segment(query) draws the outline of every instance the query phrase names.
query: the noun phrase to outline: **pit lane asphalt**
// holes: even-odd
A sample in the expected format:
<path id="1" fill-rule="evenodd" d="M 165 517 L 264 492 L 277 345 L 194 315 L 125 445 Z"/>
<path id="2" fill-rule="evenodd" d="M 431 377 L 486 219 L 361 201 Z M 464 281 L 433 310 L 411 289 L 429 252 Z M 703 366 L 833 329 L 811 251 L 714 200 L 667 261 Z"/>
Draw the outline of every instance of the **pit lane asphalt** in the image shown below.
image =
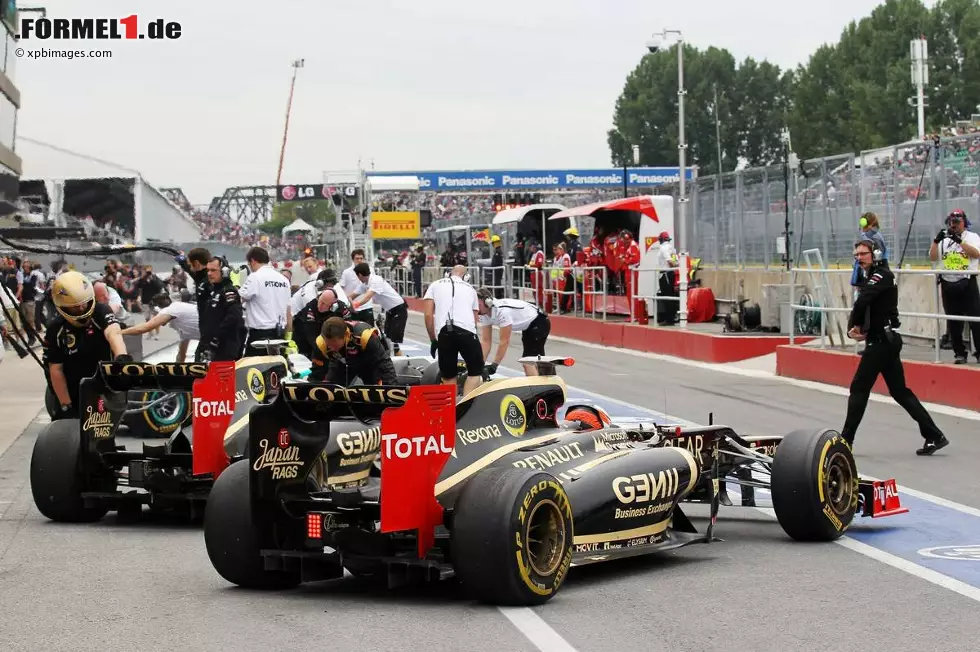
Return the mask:
<path id="1" fill-rule="evenodd" d="M 0 650 L 171 650 L 189 645 L 199 650 L 329 648 L 340 650 L 536 650 L 498 611 L 466 601 L 452 584 L 388 592 L 351 579 L 271 595 L 232 588 L 215 574 L 207 558 L 199 528 L 161 523 L 119 524 L 113 515 L 96 525 L 54 525 L 39 515 L 31 498 L 28 475 L 31 446 L 42 424 L 35 422 L 0 459 Z M 775 522 L 753 509 L 723 508 L 715 534 L 725 541 L 642 558 L 573 569 L 557 598 L 534 611 L 576 650 L 785 650 L 816 646 L 830 650 L 975 650 L 976 602 L 839 546 L 798 544 L 788 540 Z M 747 378 L 553 341 L 548 352 L 576 357 L 577 366 L 560 371 L 569 384 L 697 422 L 706 422 L 708 411 L 740 432 L 766 434 L 806 427 L 840 427 L 846 399 L 775 382 Z M 929 460 L 915 457 L 918 433 L 899 407 L 872 403 L 858 437 L 857 454 L 861 471 L 879 477 L 899 477 L 899 483 L 977 507 L 976 422 L 935 415 L 954 445 Z M 412 314 L 408 337 L 427 342 L 419 317 Z M 515 369 L 518 351 L 513 346 L 504 364 Z M 705 515 L 703 508 L 689 508 L 691 516 Z"/>

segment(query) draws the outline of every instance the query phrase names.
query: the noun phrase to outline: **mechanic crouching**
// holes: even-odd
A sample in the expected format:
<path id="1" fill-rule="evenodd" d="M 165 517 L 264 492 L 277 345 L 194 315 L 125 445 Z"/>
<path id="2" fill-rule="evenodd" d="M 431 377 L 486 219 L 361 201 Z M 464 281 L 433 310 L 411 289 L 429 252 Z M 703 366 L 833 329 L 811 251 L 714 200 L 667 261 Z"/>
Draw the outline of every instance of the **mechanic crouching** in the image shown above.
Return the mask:
<path id="1" fill-rule="evenodd" d="M 71 271 L 63 274 L 53 281 L 51 289 L 52 300 L 57 314 L 49 323 L 43 341 L 43 361 L 50 388 L 56 396 L 60 406 L 53 419 L 79 419 L 79 385 L 82 380 L 96 375 L 99 363 L 110 360 L 133 361 L 127 352 L 119 323 L 109 306 L 97 302 L 92 282 L 79 272 Z"/>
<path id="2" fill-rule="evenodd" d="M 339 317 L 331 317 L 324 323 L 311 359 L 312 370 L 308 378 L 310 382 L 324 382 L 345 386 L 350 386 L 357 377 L 362 385 L 397 385 L 397 378 L 389 352 L 381 341 L 376 328 L 362 322 L 348 322 Z"/>
<path id="3" fill-rule="evenodd" d="M 203 297 L 198 296 L 199 312 L 200 337 L 195 356 L 198 362 L 217 361 L 233 361 L 239 359 L 243 348 L 245 332 L 244 315 L 240 294 L 230 278 L 230 267 L 222 258 L 212 257 L 206 265 L 207 283 L 204 287 L 208 293 Z"/>

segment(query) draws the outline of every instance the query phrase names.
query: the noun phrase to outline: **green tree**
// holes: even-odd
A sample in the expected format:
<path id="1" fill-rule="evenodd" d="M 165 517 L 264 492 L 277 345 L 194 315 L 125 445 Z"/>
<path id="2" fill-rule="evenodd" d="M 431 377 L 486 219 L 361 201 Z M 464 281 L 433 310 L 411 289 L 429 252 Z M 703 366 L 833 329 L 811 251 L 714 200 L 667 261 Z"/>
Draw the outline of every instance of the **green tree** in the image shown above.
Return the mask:
<path id="1" fill-rule="evenodd" d="M 322 229 L 332 225 L 337 218 L 332 201 L 323 200 L 314 200 L 303 202 L 283 202 L 276 204 L 273 208 L 273 215 L 270 220 L 258 226 L 259 230 L 272 234 L 279 234 L 282 229 L 297 219 L 302 219 L 313 226 Z"/>

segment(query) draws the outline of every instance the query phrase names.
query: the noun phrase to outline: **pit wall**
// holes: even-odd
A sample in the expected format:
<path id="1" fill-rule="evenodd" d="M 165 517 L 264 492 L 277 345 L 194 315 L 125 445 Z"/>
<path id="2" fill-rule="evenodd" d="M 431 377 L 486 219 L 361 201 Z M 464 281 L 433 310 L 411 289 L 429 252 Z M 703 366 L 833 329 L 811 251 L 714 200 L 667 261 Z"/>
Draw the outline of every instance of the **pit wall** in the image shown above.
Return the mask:
<path id="1" fill-rule="evenodd" d="M 785 271 L 710 269 L 701 269 L 697 276 L 705 287 L 710 287 L 717 299 L 736 299 L 740 294 L 750 302 L 763 303 L 763 284 L 789 284 L 791 275 Z M 906 275 L 899 278 L 899 312 L 942 313 L 941 302 L 937 311 L 935 300 L 936 285 L 934 276 L 924 275 Z M 850 308 L 853 304 L 853 289 L 850 285 L 851 273 L 849 269 L 838 273 L 823 275 L 830 289 L 833 306 Z M 937 321 L 933 319 L 902 317 L 902 332 L 909 335 L 933 338 L 937 331 Z M 796 284 L 804 287 L 816 299 L 816 282 L 822 280 L 817 276 L 799 272 L 796 276 Z M 719 316 L 727 314 L 733 304 L 718 300 L 716 307 Z M 839 313 L 837 317 L 841 328 L 846 332 L 847 314 Z M 938 322 L 940 335 L 945 332 L 945 322 Z M 836 332 L 828 321 L 828 331 Z M 799 304 L 799 294 L 794 301 Z"/>

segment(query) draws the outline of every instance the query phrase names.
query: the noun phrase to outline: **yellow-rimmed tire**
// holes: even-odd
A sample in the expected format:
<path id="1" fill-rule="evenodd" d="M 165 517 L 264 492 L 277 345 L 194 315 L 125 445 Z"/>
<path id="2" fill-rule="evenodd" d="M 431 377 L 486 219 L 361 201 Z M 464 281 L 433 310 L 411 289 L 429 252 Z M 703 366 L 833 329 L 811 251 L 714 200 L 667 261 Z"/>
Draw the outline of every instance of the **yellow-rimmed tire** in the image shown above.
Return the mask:
<path id="1" fill-rule="evenodd" d="M 771 488 L 773 507 L 780 525 L 789 536 L 798 541 L 832 541 L 842 536 L 853 519 L 858 507 L 858 473 L 850 445 L 834 430 L 824 429 L 812 431 L 795 431 L 786 436 L 778 446 L 772 465 Z"/>
<path id="2" fill-rule="evenodd" d="M 571 505 L 561 483 L 549 473 L 502 467 L 486 469 L 468 481 L 456 501 L 451 534 L 451 555 L 456 574 L 465 590 L 478 601 L 498 605 L 539 605 L 555 597 L 571 565 L 574 530 Z"/>

